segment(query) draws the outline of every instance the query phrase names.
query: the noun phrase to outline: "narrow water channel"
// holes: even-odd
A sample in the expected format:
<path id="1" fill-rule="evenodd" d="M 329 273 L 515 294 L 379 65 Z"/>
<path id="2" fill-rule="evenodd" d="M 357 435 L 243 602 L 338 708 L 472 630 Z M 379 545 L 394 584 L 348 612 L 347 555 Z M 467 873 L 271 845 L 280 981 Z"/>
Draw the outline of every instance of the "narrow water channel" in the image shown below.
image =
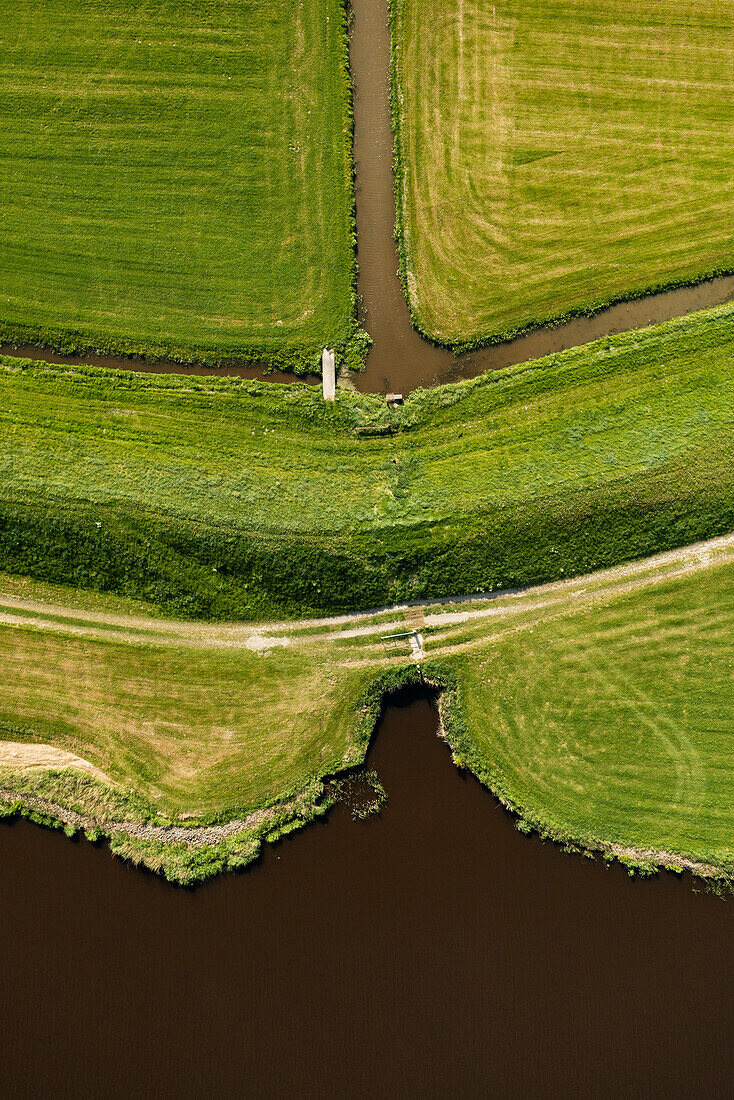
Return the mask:
<path id="1" fill-rule="evenodd" d="M 364 373 L 354 376 L 353 385 L 362 392 L 410 392 L 416 388 L 477 376 L 485 371 L 509 366 L 583 344 L 604 336 L 644 327 L 733 299 L 734 275 L 612 306 L 591 318 L 575 319 L 553 329 L 540 329 L 520 338 L 460 356 L 428 344 L 412 327 L 398 275 L 399 262 L 393 233 L 395 220 L 392 135 L 389 96 L 390 40 L 387 0 L 351 0 L 354 18 L 350 47 L 350 62 L 354 87 L 354 148 L 356 183 L 356 209 L 361 319 L 374 341 Z M 54 362 L 93 365 L 146 372 L 239 377 L 278 382 L 305 381 L 321 384 L 317 376 L 300 379 L 293 375 L 240 364 L 211 368 L 142 360 L 133 356 L 62 355 L 29 345 L 18 346 L 0 344 L 0 353 Z"/>
<path id="2" fill-rule="evenodd" d="M 607 335 L 643 327 L 724 302 L 734 297 L 734 276 L 724 277 L 610 307 L 593 317 L 575 319 L 553 329 L 540 329 L 522 337 L 458 357 L 423 340 L 412 327 L 398 276 L 399 261 L 394 236 L 393 136 L 391 126 L 389 77 L 390 41 L 387 0 L 352 0 L 355 21 L 349 52 L 355 90 L 354 116 L 355 128 L 356 204 L 359 277 L 358 288 L 363 304 L 363 321 L 374 342 L 365 372 L 354 381 L 361 392 L 409 392 L 416 388 L 467 378 L 581 345 Z"/>
<path id="3" fill-rule="evenodd" d="M 519 833 L 491 795 L 454 769 L 446 746 L 436 738 L 436 715 L 425 700 L 388 708 L 370 754 L 390 797 L 379 819 L 355 823 L 345 808 L 267 851 L 260 864 L 243 875 L 223 877 L 195 891 L 183 891 L 115 861 L 107 850 L 23 823 L 0 826 L 0 857 L 4 1009 L 0 1040 L 0 1081 L 3 1097 L 199 1097 L 213 1095 L 273 1098 L 502 1096 L 506 1097 L 729 1097 L 734 1086 L 734 903 L 693 893 L 690 878 L 632 882 L 621 868 L 570 856 Z M 357 209 L 361 292 L 375 345 L 358 387 L 368 391 L 401 390 L 476 373 L 722 301 L 734 293 L 734 278 L 645 300 L 459 360 L 424 343 L 410 327 L 396 272 L 387 76 L 389 56 L 386 0 L 356 0 L 352 60 L 356 84 Z M 181 372 L 180 366 L 104 358 L 99 365 Z M 225 368 L 219 373 L 253 375 L 248 368 Z"/>
<path id="4" fill-rule="evenodd" d="M 388 708 L 370 755 L 390 795 L 380 818 L 355 823 L 344 808 L 269 850 L 260 865 L 242 875 L 223 877 L 192 892 L 178 889 L 115 861 L 107 851 L 24 823 L 0 827 L 3 935 L 0 944 L 4 999 L 0 1060 L 3 1097 L 198 1097 L 214 1095 L 272 1098 L 504 1096 L 514 1097 L 725 1097 L 734 1085 L 730 1042 L 734 1025 L 734 904 L 692 893 L 690 880 L 631 881 L 622 869 L 568 855 L 519 833 L 491 795 L 454 769 L 447 747 L 437 738 L 435 712 L 425 700 Z"/>

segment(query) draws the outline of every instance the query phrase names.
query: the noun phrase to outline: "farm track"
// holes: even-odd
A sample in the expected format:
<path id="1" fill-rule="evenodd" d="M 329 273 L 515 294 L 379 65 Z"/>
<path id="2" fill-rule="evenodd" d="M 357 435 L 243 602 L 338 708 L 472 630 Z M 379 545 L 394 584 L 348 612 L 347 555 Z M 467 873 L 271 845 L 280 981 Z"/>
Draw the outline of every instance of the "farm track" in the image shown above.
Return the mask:
<path id="1" fill-rule="evenodd" d="M 355 614 L 268 624 L 229 623 L 220 625 L 183 622 L 88 611 L 0 594 L 0 625 L 23 627 L 124 644 L 197 648 L 239 648 L 261 654 L 278 647 L 303 647 L 337 645 L 345 647 L 345 663 L 381 664 L 405 658 L 384 656 L 380 636 L 412 629 L 416 616 L 422 617 L 427 656 L 441 656 L 478 645 L 513 630 L 585 609 L 608 600 L 710 568 L 734 563 L 734 538 L 733 534 L 594 573 L 512 592 L 484 593 L 381 608 Z M 467 626 L 479 629 L 469 637 L 465 636 Z M 365 646 L 369 653 L 357 658 L 360 646 Z"/>
<path id="2" fill-rule="evenodd" d="M 173 646 L 181 648 L 238 648 L 265 656 L 276 647 L 286 646 L 311 657 L 332 646 L 331 662 L 339 667 L 378 670 L 408 661 L 408 654 L 386 655 L 379 635 L 416 628 L 424 634 L 426 658 L 483 650 L 485 656 L 494 641 L 643 592 L 660 585 L 734 564 L 734 534 L 593 573 L 513 592 L 482 594 L 416 604 L 404 604 L 357 614 L 264 625 L 235 623 L 210 625 L 95 612 L 0 594 L 0 624 L 134 646 Z M 7 784 L 0 787 L 0 802 L 11 806 L 21 800 L 25 811 L 54 819 L 67 829 L 103 832 L 130 842 L 199 848 L 258 833 L 282 812 L 296 807 L 294 802 L 282 802 L 221 824 L 187 824 L 185 820 L 150 822 L 112 813 L 99 817 L 31 793 L 20 796 Z M 115 790 L 120 784 L 83 758 L 49 744 L 0 740 L 0 767 L 15 772 L 31 769 L 81 771 Z M 720 872 L 713 864 L 681 857 L 673 852 L 601 842 L 588 845 L 621 857 L 677 866 L 707 878 Z M 682 742 L 677 759 L 681 800 L 692 805 L 691 778 L 697 774 L 695 753 Z M 666 728 L 662 732 L 666 745 L 671 740 Z M 643 705 L 643 720 L 651 722 Z M 641 705 L 637 692 L 632 705 Z"/>

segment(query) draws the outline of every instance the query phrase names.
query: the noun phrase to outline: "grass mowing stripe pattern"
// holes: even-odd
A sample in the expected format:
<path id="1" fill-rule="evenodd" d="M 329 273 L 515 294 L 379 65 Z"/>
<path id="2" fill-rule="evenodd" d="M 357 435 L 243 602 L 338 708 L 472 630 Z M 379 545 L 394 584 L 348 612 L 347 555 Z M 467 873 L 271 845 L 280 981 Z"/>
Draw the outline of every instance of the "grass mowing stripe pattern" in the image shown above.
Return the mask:
<path id="1" fill-rule="evenodd" d="M 339 620 L 256 628 L 235 624 L 213 628 L 149 619 L 148 630 L 165 634 L 166 645 L 154 646 L 140 632 L 140 609 L 133 605 L 127 629 L 120 604 L 104 640 L 97 635 L 102 624 L 58 603 L 63 591 L 1 577 L 2 605 L 11 610 L 21 591 L 37 600 L 39 622 L 0 625 L 0 654 L 9 675 L 0 710 L 0 734 L 9 741 L 55 745 L 93 762 L 112 778 L 112 786 L 69 769 L 26 768 L 4 762 L 0 740 L 0 809 L 17 798 L 27 813 L 112 836 L 115 850 L 184 882 L 254 859 L 261 842 L 324 811 L 324 777 L 362 760 L 383 691 L 419 676 L 405 655 L 388 656 L 379 641 L 386 613 L 356 618 L 348 636 Z M 734 873 L 734 819 L 732 795 L 731 653 L 734 642 L 734 535 L 607 571 L 498 598 L 425 607 L 425 679 L 447 689 L 440 706 L 456 763 L 471 769 L 521 816 L 519 824 L 575 846 L 599 847 L 644 870 L 663 863 L 727 877 Z"/>
<path id="2" fill-rule="evenodd" d="M 653 6 L 627 0 L 529 0 L 439 0 L 392 0 L 393 47 L 393 108 L 397 134 L 398 221 L 404 284 L 415 323 L 431 340 L 454 346 L 476 345 L 560 318 L 590 312 L 608 303 L 734 269 L 731 227 L 734 203 L 731 163 L 732 114 L 730 76 L 734 58 L 734 24 L 728 0 L 709 0 L 702 4 L 665 0 Z"/>
<path id="3" fill-rule="evenodd" d="M 606 603 L 496 640 L 491 652 L 476 650 L 460 669 L 466 721 L 475 755 L 491 784 L 536 826 L 555 835 L 592 843 L 601 841 L 632 849 L 671 852 L 730 870 L 734 867 L 731 754 L 733 747 L 731 654 L 734 635 L 734 575 L 731 564 L 621 596 Z"/>
<path id="4" fill-rule="evenodd" d="M 5 13 L 0 68 L 0 123 L 4 152 L 0 173 L 5 199 L 0 235 L 0 338 L 37 341 L 66 350 L 93 348 L 215 362 L 231 358 L 262 359 L 295 369 L 316 368 L 324 344 L 346 352 L 355 339 L 351 106 L 344 7 L 340 0 L 281 0 L 265 5 L 248 0 L 189 0 L 184 5 L 163 0 L 142 7 L 109 0 L 70 3 L 21 0 Z"/>

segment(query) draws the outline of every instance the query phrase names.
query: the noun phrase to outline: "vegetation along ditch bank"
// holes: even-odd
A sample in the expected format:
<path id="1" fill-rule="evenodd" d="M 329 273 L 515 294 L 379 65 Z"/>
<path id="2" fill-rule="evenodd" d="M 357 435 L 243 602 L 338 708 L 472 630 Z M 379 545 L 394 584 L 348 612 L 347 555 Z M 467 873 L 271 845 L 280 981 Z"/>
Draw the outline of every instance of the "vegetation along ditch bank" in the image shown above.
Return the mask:
<path id="1" fill-rule="evenodd" d="M 351 366 L 361 363 L 366 337 L 357 328 L 351 100 L 345 4 L 340 0 L 302 0 L 298 4 L 242 5 L 239 0 L 134 6 L 115 0 L 94 3 L 21 0 L 5 13 L 0 122 L 4 140 L 3 177 L 6 195 L 0 239 L 0 341 L 42 345 L 63 353 L 118 354 L 213 365 L 235 361 L 264 364 L 303 374 L 317 369 L 323 346 L 334 347 Z"/>
<path id="2" fill-rule="evenodd" d="M 734 871 L 734 780 L 729 766 L 732 682 L 734 535 L 608 570 L 515 593 L 317 621 L 212 626 L 150 618 L 142 608 L 6 576 L 0 579 L 0 656 L 8 678 L 0 706 L 0 802 L 5 812 L 97 838 L 108 836 L 114 851 L 182 883 L 251 863 L 263 845 L 325 813 L 346 787 L 337 777 L 362 764 L 385 694 L 407 685 L 440 694 L 441 729 L 458 767 L 470 769 L 515 814 L 519 827 L 557 841 L 571 850 L 598 850 L 645 874 L 661 866 L 727 882 Z M 417 663 L 399 649 L 384 649 L 383 636 L 415 626 L 419 615 L 425 658 Z M 50 743 L 79 759 L 60 766 L 43 751 Z M 377 776 L 367 802 L 378 806 L 384 795 Z"/>
<path id="3" fill-rule="evenodd" d="M 515 281 L 524 275 L 530 244 L 516 241 L 516 253 L 491 258 L 492 225 L 479 244 L 471 237 L 477 217 L 510 221 L 510 232 L 522 232 L 522 221 L 506 208 L 497 187 L 484 179 L 488 164 L 500 156 L 508 173 L 517 172 L 525 201 L 533 194 L 541 205 L 549 192 L 541 158 L 526 168 L 516 167 L 501 138 L 488 122 L 492 150 L 477 154 L 484 137 L 467 130 L 465 114 L 486 109 L 481 97 L 494 60 L 488 16 L 482 29 L 466 3 L 442 5 L 438 13 L 404 0 L 394 0 L 389 19 L 388 0 L 354 0 L 354 22 L 350 39 L 350 62 L 354 84 L 354 141 L 359 295 L 362 320 L 373 342 L 364 371 L 353 382 L 362 392 L 410 392 L 416 388 L 470 377 L 583 344 L 607 335 L 642 327 L 721 303 L 734 295 L 734 276 L 699 282 L 707 268 L 721 268 L 728 238 L 726 146 L 715 124 L 708 133 L 697 113 L 694 124 L 685 97 L 681 108 L 680 74 L 668 65 L 665 75 L 678 100 L 678 131 L 695 128 L 690 147 L 724 161 L 724 179 L 719 190 L 707 179 L 696 205 L 697 182 L 689 182 L 685 201 L 696 208 L 696 247 L 701 247 L 701 223 L 710 202 L 713 210 L 707 230 L 720 240 L 704 263 L 683 277 L 674 265 L 688 255 L 690 241 L 681 238 L 666 271 L 659 249 L 640 283 L 636 266 L 600 273 L 598 248 L 587 228 L 583 264 L 591 284 L 584 307 L 570 310 L 576 315 L 562 324 L 558 319 L 569 307 L 570 299 L 548 304 L 542 297 L 535 259 L 531 270 L 532 292 L 543 327 L 517 337 L 460 353 L 438 343 L 409 284 L 409 182 L 437 180 L 447 159 L 460 176 L 429 194 L 435 218 L 463 225 L 452 235 L 441 225 L 428 227 L 429 239 L 419 238 L 416 249 L 441 251 L 437 280 L 451 281 L 452 291 L 466 307 L 466 287 L 489 309 L 500 295 L 508 312 L 525 309 Z M 401 77 L 401 57 L 409 48 L 401 25 L 421 8 L 424 47 L 430 42 L 432 71 L 421 92 L 413 88 L 423 109 L 435 91 L 437 113 L 449 134 L 436 164 L 424 165 L 423 118 L 407 109 L 400 89 L 403 83 L 421 83 L 414 70 Z M 469 58 L 475 63 L 463 83 L 462 118 L 445 116 L 445 95 L 453 96 L 456 69 L 435 63 L 452 46 L 457 24 L 465 21 L 476 29 Z M 663 163 L 653 152 L 637 175 L 631 207 L 643 237 L 646 194 L 654 204 L 662 181 L 692 167 L 672 157 Z M 563 190 L 578 185 L 578 167 L 570 165 L 579 137 L 572 129 L 562 139 L 570 154 L 551 161 L 553 196 L 562 205 L 561 224 L 569 221 Z M 627 173 L 622 180 L 614 147 L 607 146 L 601 163 L 587 155 L 584 169 L 594 177 L 606 174 L 626 197 Z M 625 65 L 624 58 L 607 52 L 592 65 L 593 82 L 605 84 Z M 546 235 L 555 239 L 556 226 L 531 221 L 526 232 L 536 250 L 553 252 Z M 621 204 L 605 231 L 627 235 L 626 214 Z M 491 336 L 527 327 L 528 316 L 506 318 Z M 593 105 L 575 111 L 592 130 L 599 119 Z M 692 280 L 698 284 L 651 294 L 653 284 L 672 284 Z M 526 114 L 511 118 L 515 105 L 510 95 L 505 105 L 516 130 L 527 124 Z M 553 259 L 572 268 L 576 261 L 562 251 L 544 257 L 546 267 Z M 584 5 L 584 17 L 603 19 L 607 16 L 593 5 Z M 565 104 L 554 124 L 561 128 L 570 114 Z M 471 326 L 453 344 L 466 343 Z M 577 27 L 579 10 L 567 18 Z M 611 306 L 603 304 L 619 297 L 626 299 Z M 543 95 L 558 95 L 558 89 L 546 89 Z M 645 136 L 634 124 L 640 144 Z M 411 50 L 421 36 L 415 30 Z M 586 202 L 597 202 L 598 190 Z M 495 266 L 505 264 L 500 278 Z M 620 19 L 630 21 L 629 8 Z"/>
<path id="4" fill-rule="evenodd" d="M 171 615 L 215 619 L 261 619 L 348 611 L 401 601 L 518 586 L 589 571 L 734 529 L 732 445 L 734 306 L 728 305 L 468 381 L 414 393 L 402 408 L 388 409 L 375 397 L 342 392 L 332 406 L 311 388 L 70 368 L 4 358 L 0 372 L 0 414 L 4 439 L 0 509 L 0 569 L 145 600 Z"/>
<path id="5" fill-rule="evenodd" d="M 36 12 L 21 4 L 8 30 L 10 69 L 23 72 L 23 92 L 0 106 L 15 156 L 11 192 L 23 199 L 6 210 L 0 354 L 145 371 L 203 373 L 275 380 L 318 372 L 322 345 L 334 346 L 342 364 L 363 366 L 369 337 L 374 342 L 364 369 L 351 383 L 364 392 L 399 392 L 481 374 L 717 304 L 734 293 L 734 276 L 704 277 L 731 268 L 727 260 L 728 163 L 719 171 L 729 121 L 718 108 L 717 86 L 701 76 L 714 55 L 700 47 L 701 22 L 713 33 L 721 5 L 683 25 L 665 10 L 653 18 L 667 49 L 646 62 L 638 48 L 651 29 L 621 12 L 615 32 L 628 36 L 627 49 L 595 54 L 594 28 L 608 40 L 607 10 L 585 4 L 583 61 L 600 97 L 613 96 L 616 114 L 579 91 L 571 110 L 562 100 L 578 73 L 543 65 L 553 21 L 499 6 L 494 30 L 473 6 L 445 1 L 437 20 L 415 0 L 382 0 L 353 0 L 350 38 L 343 7 L 332 0 L 305 0 L 295 20 L 277 7 L 248 17 L 245 36 L 239 7 L 220 4 L 206 42 L 179 19 L 172 33 L 151 9 L 143 26 L 110 1 L 92 19 L 56 4 L 44 8 L 44 18 L 60 21 L 51 45 L 40 45 Z M 439 116 L 459 175 L 445 180 L 436 157 L 426 166 L 425 118 L 413 100 L 438 26 L 442 52 L 461 41 L 460 65 L 424 80 L 424 108 L 441 84 Z M 528 71 L 513 74 L 498 66 L 513 19 L 519 34 L 526 19 L 532 23 Z M 474 310 L 448 338 L 423 317 L 444 307 L 457 289 L 462 308 Z M 475 140 L 488 82 L 498 82 L 513 129 L 511 140 L 495 111 Z M 535 88 L 553 117 L 539 139 L 528 123 L 526 96 Z M 515 217 L 492 177 L 498 157 L 529 217 Z M 428 225 L 415 183 L 428 180 L 433 213 L 454 227 Z M 631 103 L 636 120 L 623 142 L 636 170 L 620 162 L 618 130 Z M 653 102 L 637 86 L 645 63 L 666 94 Z M 66 219 L 57 225 L 33 213 L 47 208 L 49 186 Z M 615 267 L 602 234 L 612 235 L 631 254 Z M 563 148 L 551 157 L 525 147 L 555 135 Z M 507 316 L 494 325 L 473 315 L 495 309 L 498 287 Z M 120 125 L 111 139 L 106 111 L 112 98 L 119 107 Z M 530 240 L 515 240 L 510 262 L 505 237 L 527 223 Z M 83 53 L 56 49 L 69 33 L 87 44 Z M 558 205 L 575 250 L 557 242 Z M 610 120 L 600 142 L 583 137 L 602 117 Z M 162 148 L 179 169 L 160 182 Z M 528 312 L 523 278 L 531 263 L 533 316 Z M 656 133 L 663 117 L 669 156 L 661 157 Z M 438 241 L 444 249 L 427 270 L 421 259 Z M 569 228 L 569 202 L 584 223 L 584 233 Z M 48 175 L 73 155 L 76 172 Z M 54 53 L 54 82 L 49 84 L 48 52 Z M 30 139 L 38 145 L 34 160 L 25 155 Z M 135 112 L 134 142 L 125 119 Z M 694 215 L 696 234 L 681 232 Z M 419 49 L 415 20 L 426 30 Z M 182 70 L 192 90 L 182 97 Z M 33 174 L 39 158 L 50 171 Z"/>
<path id="6" fill-rule="evenodd" d="M 726 13 L 719 0 L 681 20 L 669 0 L 636 22 L 622 8 L 586 3 L 572 85 L 557 10 L 480 5 L 393 0 L 372 74 L 359 10 L 352 43 L 357 107 L 354 136 L 359 186 L 354 194 L 346 8 L 340 0 L 303 0 L 294 19 L 279 5 L 244 20 L 240 5 L 194 6 L 172 32 L 158 9 L 131 18 L 115 0 L 87 13 L 52 0 L 40 35 L 36 6 L 22 3 L 7 33 L 15 87 L 0 109 L 12 154 L 0 334 L 17 353 L 0 357 L 0 570 L 0 653 L 9 679 L 0 704 L 0 799 L 5 811 L 109 840 L 114 851 L 184 883 L 251 863 L 265 843 L 326 812 L 361 766 L 385 694 L 410 684 L 439 692 L 442 729 L 459 767 L 470 769 L 516 815 L 520 828 L 651 871 L 659 866 L 730 880 L 733 868 L 729 734 L 734 506 L 734 304 L 727 304 L 619 336 L 604 334 L 731 293 L 722 57 L 710 54 Z M 359 292 L 378 341 L 360 385 L 376 391 L 506 365 L 489 375 L 413 393 L 401 407 L 343 388 L 332 404 L 302 384 L 271 385 L 251 375 L 264 367 L 313 372 L 325 344 L 348 366 L 361 366 L 369 339 L 357 324 L 355 225 L 360 231 Z M 97 364 L 32 362 L 22 341 L 57 347 L 56 360 L 100 351 Z M 387 649 L 381 636 L 420 629 L 418 654 Z M 453 356 L 541 325 L 549 331 L 459 359 Z M 27 212 L 48 208 L 50 187 L 62 217 L 35 223 Z M 651 20 L 668 48 L 659 55 L 646 48 Z M 452 65 L 432 65 L 438 33 Z M 121 353 L 141 356 L 127 371 L 113 369 Z M 640 300 L 595 317 L 611 301 Z M 391 237 L 397 183 L 397 250 Z M 397 133 L 394 182 L 390 118 Z M 653 302 L 649 290 L 679 287 Z"/>

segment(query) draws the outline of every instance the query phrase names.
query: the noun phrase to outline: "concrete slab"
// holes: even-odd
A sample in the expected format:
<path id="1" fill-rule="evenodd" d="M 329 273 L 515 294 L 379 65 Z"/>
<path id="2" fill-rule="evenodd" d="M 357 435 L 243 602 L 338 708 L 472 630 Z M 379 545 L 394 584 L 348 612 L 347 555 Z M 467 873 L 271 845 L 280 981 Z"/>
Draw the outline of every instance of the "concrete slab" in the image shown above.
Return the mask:
<path id="1" fill-rule="evenodd" d="M 335 400 L 336 381 L 335 354 L 333 350 L 324 348 L 322 352 L 322 381 L 323 397 L 325 401 L 331 401 Z"/>

